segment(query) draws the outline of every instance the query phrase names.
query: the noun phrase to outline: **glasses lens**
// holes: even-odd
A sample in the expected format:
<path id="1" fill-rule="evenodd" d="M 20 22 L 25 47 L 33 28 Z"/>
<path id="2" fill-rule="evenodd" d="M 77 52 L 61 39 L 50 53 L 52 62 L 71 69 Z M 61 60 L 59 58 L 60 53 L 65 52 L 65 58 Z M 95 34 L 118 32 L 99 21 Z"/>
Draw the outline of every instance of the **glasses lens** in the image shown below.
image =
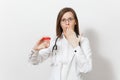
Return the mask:
<path id="1" fill-rule="evenodd" d="M 63 23 L 66 23 L 66 21 L 71 22 L 75 19 L 73 18 L 69 17 L 71 18 L 65 19 L 65 18 L 61 20 Z"/>

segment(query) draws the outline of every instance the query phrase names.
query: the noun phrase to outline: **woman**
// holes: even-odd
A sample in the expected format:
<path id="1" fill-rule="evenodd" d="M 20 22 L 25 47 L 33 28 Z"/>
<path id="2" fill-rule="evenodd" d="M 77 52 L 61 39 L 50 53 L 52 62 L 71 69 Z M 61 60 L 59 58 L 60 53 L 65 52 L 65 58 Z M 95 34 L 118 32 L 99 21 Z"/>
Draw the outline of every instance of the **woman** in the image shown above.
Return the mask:
<path id="1" fill-rule="evenodd" d="M 75 12 L 72 8 L 66 7 L 62 9 L 61 9 L 58 15 L 56 23 L 56 37 L 51 40 L 44 41 L 42 37 L 37 43 L 36 43 L 31 52 L 30 61 L 33 64 L 37 64 L 45 60 L 49 57 L 53 60 L 51 62 L 52 72 L 50 78 L 50 80 L 83 80 L 82 78 L 82 74 L 91 71 L 92 67 L 91 50 L 89 45 L 89 41 L 86 37 L 82 36 L 79 32 L 79 26 L 77 17 Z"/>

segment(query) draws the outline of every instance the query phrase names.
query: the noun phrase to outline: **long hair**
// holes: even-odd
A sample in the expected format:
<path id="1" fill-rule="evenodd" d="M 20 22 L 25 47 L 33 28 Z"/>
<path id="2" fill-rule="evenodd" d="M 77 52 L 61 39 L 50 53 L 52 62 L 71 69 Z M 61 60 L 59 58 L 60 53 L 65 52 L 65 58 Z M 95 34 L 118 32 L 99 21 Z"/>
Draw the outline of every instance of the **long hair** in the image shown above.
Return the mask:
<path id="1" fill-rule="evenodd" d="M 78 19 L 76 13 L 73 9 L 69 7 L 64 7 L 66 8 L 61 9 L 57 17 L 56 26 L 56 36 L 59 37 L 60 37 L 63 31 L 63 30 L 60 23 L 61 21 L 62 16 L 67 12 L 72 12 L 73 15 L 75 19 L 76 23 L 75 28 L 74 26 L 74 30 L 77 36 L 78 34 L 79 36 L 79 26 Z"/>

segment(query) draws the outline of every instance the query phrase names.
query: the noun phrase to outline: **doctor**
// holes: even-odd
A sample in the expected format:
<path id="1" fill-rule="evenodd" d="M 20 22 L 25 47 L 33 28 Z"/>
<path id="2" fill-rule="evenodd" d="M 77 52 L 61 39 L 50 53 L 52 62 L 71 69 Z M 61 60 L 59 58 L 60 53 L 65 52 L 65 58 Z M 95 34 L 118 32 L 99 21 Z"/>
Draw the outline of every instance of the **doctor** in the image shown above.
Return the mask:
<path id="1" fill-rule="evenodd" d="M 61 9 L 58 15 L 56 23 L 56 37 L 51 39 L 52 40 L 43 40 L 43 38 L 40 39 L 35 45 L 31 51 L 31 54 L 29 60 L 31 63 L 35 65 L 39 63 L 44 61 L 45 60 L 50 57 L 51 59 L 51 63 L 52 71 L 49 79 L 52 80 L 83 80 L 82 76 L 83 72 L 84 74 L 90 71 L 91 71 L 92 67 L 91 51 L 88 38 L 83 36 L 79 33 L 79 25 L 76 13 L 75 12 L 72 8 L 68 7 L 64 7 L 66 8 Z"/>

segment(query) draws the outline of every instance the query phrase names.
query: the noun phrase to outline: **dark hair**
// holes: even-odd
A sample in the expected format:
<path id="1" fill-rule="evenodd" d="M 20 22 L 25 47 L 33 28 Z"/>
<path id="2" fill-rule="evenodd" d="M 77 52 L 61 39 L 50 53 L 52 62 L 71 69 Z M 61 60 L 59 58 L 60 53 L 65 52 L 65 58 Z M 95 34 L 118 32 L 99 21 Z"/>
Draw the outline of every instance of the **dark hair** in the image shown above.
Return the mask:
<path id="1" fill-rule="evenodd" d="M 61 9 L 57 17 L 56 26 L 56 36 L 59 37 L 60 37 L 63 31 L 60 23 L 61 21 L 62 16 L 67 12 L 72 12 L 73 15 L 75 19 L 76 23 L 75 28 L 74 26 L 74 30 L 77 36 L 78 34 L 79 36 L 79 25 L 76 13 L 75 12 L 72 8 L 68 7 L 64 7 L 66 8 Z"/>

